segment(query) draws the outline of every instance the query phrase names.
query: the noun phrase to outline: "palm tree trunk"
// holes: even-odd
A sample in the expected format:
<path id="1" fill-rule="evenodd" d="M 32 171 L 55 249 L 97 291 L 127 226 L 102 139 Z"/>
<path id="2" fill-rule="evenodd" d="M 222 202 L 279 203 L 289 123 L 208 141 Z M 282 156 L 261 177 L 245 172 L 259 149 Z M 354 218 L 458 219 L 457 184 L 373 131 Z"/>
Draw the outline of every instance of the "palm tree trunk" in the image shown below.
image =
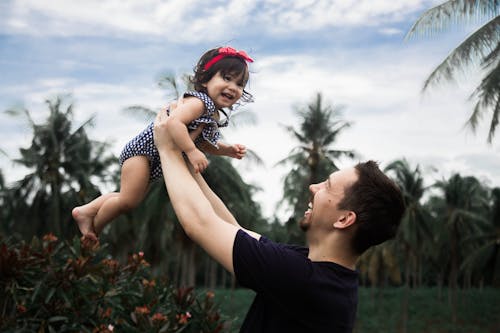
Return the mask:
<path id="1" fill-rule="evenodd" d="M 195 266 L 196 260 L 195 261 L 196 253 L 196 245 L 194 242 L 190 241 L 189 245 L 189 249 L 187 259 L 187 282 L 186 286 L 195 286 L 196 282 L 196 264 Z"/>
<path id="2" fill-rule="evenodd" d="M 172 278 L 174 285 L 179 286 L 180 284 L 180 275 L 181 267 L 182 253 L 182 249 L 177 243 L 176 248 L 177 248 L 176 259 L 174 263 L 173 273 L 172 274 Z"/>
<path id="3" fill-rule="evenodd" d="M 453 326 L 455 327 L 457 320 L 457 302 L 456 295 L 458 287 L 458 258 L 457 233 L 453 224 L 451 234 L 451 247 L 450 252 L 451 260 L 451 264 L 449 280 L 449 290 L 448 297 L 449 305 L 451 308 L 451 313 Z"/>
<path id="4" fill-rule="evenodd" d="M 209 264 L 209 288 L 214 289 L 216 288 L 217 284 L 217 270 L 218 266 L 216 262 L 214 260 L 210 259 Z"/>
<path id="5" fill-rule="evenodd" d="M 406 275 L 403 296 L 401 302 L 401 315 L 399 325 L 399 333 L 406 333 L 407 331 L 409 300 L 409 294 L 411 275 L 410 277 L 411 267 L 410 258 L 411 254 L 408 246 L 405 251 L 406 263 L 405 271 Z"/>

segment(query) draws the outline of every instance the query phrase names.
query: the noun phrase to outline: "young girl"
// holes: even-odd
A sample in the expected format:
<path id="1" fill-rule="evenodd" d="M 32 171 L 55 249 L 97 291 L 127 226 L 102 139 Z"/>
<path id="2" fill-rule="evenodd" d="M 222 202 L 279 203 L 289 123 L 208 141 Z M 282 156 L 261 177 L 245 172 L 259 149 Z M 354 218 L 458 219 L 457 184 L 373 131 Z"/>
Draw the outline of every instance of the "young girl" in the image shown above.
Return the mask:
<path id="1" fill-rule="evenodd" d="M 186 92 L 182 99 L 182 103 L 173 103 L 176 107 L 168 112 L 170 117 L 168 128 L 171 132 L 175 142 L 183 151 L 196 172 L 202 172 L 208 165 L 208 161 L 202 150 L 210 154 L 227 156 L 240 159 L 247 153 L 245 146 L 238 144 L 229 145 L 219 142 L 219 127 L 228 126 L 228 117 L 223 108 L 231 110 L 233 105 L 240 100 L 250 102 L 253 96 L 244 90 L 249 77 L 247 62 L 254 62 L 244 51 L 238 51 L 230 47 L 222 47 L 207 51 L 200 59 L 194 69 L 194 75 L 191 79 L 195 90 Z M 97 239 L 99 234 L 107 224 L 120 215 L 136 207 L 144 199 L 150 182 L 162 177 L 162 173 L 159 155 L 153 140 L 153 122 L 147 128 L 127 144 L 120 155 L 121 173 L 120 191 L 102 195 L 89 203 L 73 208 L 72 214 L 84 238 Z M 219 112 L 223 113 L 226 117 L 225 121 L 221 122 Z"/>

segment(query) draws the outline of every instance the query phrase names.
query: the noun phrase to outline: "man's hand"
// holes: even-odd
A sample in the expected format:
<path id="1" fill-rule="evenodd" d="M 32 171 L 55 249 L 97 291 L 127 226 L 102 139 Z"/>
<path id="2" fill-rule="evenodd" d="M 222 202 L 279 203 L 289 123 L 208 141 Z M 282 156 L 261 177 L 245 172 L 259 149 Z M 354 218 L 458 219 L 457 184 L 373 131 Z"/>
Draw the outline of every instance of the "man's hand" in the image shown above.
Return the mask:
<path id="1" fill-rule="evenodd" d="M 154 142 L 158 150 L 167 149 L 177 149 L 177 148 L 171 137 L 170 133 L 167 129 L 167 124 L 169 118 L 165 109 L 162 109 L 157 115 L 154 124 Z M 174 107 L 177 105 L 173 105 Z"/>

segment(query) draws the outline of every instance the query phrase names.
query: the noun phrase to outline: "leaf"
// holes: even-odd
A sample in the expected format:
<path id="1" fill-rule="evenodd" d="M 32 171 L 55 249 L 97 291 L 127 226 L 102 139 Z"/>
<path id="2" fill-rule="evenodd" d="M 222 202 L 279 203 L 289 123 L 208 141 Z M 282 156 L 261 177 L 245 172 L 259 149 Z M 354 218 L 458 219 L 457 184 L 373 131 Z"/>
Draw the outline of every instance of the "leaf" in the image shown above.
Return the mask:
<path id="1" fill-rule="evenodd" d="M 49 303 L 54 294 L 56 290 L 56 288 L 51 288 L 48 293 L 45 299 L 45 303 Z"/>
<path id="2" fill-rule="evenodd" d="M 170 326 L 170 322 L 168 320 L 167 323 L 161 327 L 159 331 L 160 333 L 167 332 L 167 331 Z"/>
<path id="3" fill-rule="evenodd" d="M 39 281 L 36 285 L 32 296 L 31 298 L 31 302 L 34 302 L 41 288 L 41 285 L 43 281 Z"/>
<path id="4" fill-rule="evenodd" d="M 69 318 L 65 316 L 54 316 L 48 319 L 49 324 L 50 323 L 62 321 L 68 322 L 69 320 Z"/>
<path id="5" fill-rule="evenodd" d="M 112 297 L 120 295 L 121 291 L 117 289 L 112 289 L 108 290 L 105 294 L 104 297 Z"/>

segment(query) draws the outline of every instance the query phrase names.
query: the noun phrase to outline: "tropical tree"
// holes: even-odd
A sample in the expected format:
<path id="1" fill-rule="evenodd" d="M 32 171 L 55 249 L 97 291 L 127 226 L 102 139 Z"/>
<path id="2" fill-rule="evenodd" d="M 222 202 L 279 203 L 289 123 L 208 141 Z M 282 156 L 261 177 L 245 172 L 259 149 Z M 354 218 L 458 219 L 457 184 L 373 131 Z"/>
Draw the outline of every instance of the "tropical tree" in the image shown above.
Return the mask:
<path id="1" fill-rule="evenodd" d="M 391 172 L 395 175 L 394 179 L 402 191 L 406 207 L 396 238 L 397 242 L 401 249 L 403 255 L 402 262 L 404 263 L 405 283 L 408 286 L 419 286 L 422 282 L 423 260 L 423 253 L 432 239 L 432 234 L 428 225 L 429 215 L 422 205 L 421 201 L 426 189 L 423 183 L 423 178 L 419 164 L 413 169 L 405 158 L 391 162 L 384 170 Z"/>
<path id="2" fill-rule="evenodd" d="M 390 284 L 394 284 L 398 285 L 402 283 L 401 276 L 401 270 L 398 259 L 399 255 L 399 247 L 395 240 L 391 240 L 375 246 L 371 247 L 363 253 L 359 260 L 358 266 L 360 271 L 361 283 L 366 286 L 379 287 L 386 286 Z"/>
<path id="3" fill-rule="evenodd" d="M 461 266 L 467 277 L 476 276 L 476 280 L 482 285 L 486 283 L 496 286 L 500 286 L 500 188 L 497 187 L 491 190 L 491 209 L 488 215 L 488 220 L 480 234 L 474 234 L 465 238 L 464 243 L 469 250 Z"/>
<path id="4" fill-rule="evenodd" d="M 446 253 L 440 257 L 444 260 L 449 259 L 441 264 L 448 268 L 449 300 L 452 311 L 452 319 L 455 324 L 456 321 L 456 295 L 458 287 L 459 277 L 459 268 L 466 255 L 467 250 L 460 246 L 461 243 L 468 235 L 481 234 L 481 227 L 484 223 L 486 217 L 484 212 L 488 212 L 488 190 L 473 176 L 463 177 L 458 174 L 454 174 L 447 180 L 440 181 L 436 182 L 435 187 L 443 193 L 441 208 L 437 213 L 439 218 L 442 222 L 437 241 Z"/>
<path id="5" fill-rule="evenodd" d="M 22 165 L 31 171 L 9 189 L 12 201 L 11 208 L 16 220 L 12 225 L 19 232 L 26 237 L 52 232 L 63 237 L 72 237 L 77 231 L 71 217 L 71 209 L 79 202 L 99 194 L 97 182 L 106 182 L 108 178 L 108 172 L 110 167 L 116 164 L 116 159 L 111 156 L 104 154 L 108 144 L 89 140 L 85 129 L 92 124 L 92 118 L 73 130 L 73 103 L 67 103 L 63 97 L 57 97 L 46 101 L 49 108 L 49 114 L 44 123 L 36 124 L 27 109 L 11 109 L 6 112 L 11 115 L 20 115 L 24 117 L 33 132 L 33 138 L 29 147 L 20 149 L 21 158 L 13 159 L 15 163 Z"/>
<path id="6" fill-rule="evenodd" d="M 490 123 L 487 141 L 492 142 L 499 119 L 500 113 L 500 23 L 500 0 L 450 0 L 434 7 L 422 14 L 407 34 L 407 38 L 420 33 L 433 33 L 446 28 L 451 24 L 459 25 L 471 22 L 486 22 L 473 32 L 450 53 L 432 72 L 426 80 L 423 87 L 423 92 L 443 79 L 448 81 L 456 79 L 456 74 L 469 66 L 479 64 L 483 75 L 481 82 L 475 89 L 470 97 L 476 101 L 473 111 L 467 123 L 474 132 L 483 116 L 490 115 Z"/>
<path id="7" fill-rule="evenodd" d="M 12 202 L 8 197 L 8 193 L 5 183 L 5 181 L 2 170 L 0 170 L 0 206 L 2 209 L 0 212 L 0 234 L 6 234 L 7 230 L 9 230 L 12 222 L 9 217 L 12 211 L 7 205 Z"/>
<path id="8" fill-rule="evenodd" d="M 291 169 L 284 179 L 284 188 L 283 201 L 289 204 L 295 210 L 291 218 L 296 219 L 300 217 L 306 209 L 308 203 L 307 199 L 309 195 L 308 185 L 324 180 L 332 172 L 338 170 L 337 163 L 340 158 L 344 157 L 353 158 L 356 154 L 351 150 L 340 150 L 332 147 L 340 134 L 352 124 L 341 119 L 341 107 L 324 104 L 322 93 L 317 93 L 310 104 L 296 109 L 296 113 L 301 121 L 298 130 L 292 126 L 285 126 L 285 129 L 299 144 L 289 152 L 289 156 L 278 162 L 278 165 L 290 165 Z"/>
<path id="9" fill-rule="evenodd" d="M 394 179 L 403 193 L 406 208 L 399 227 L 396 237 L 396 248 L 398 248 L 405 278 L 405 287 L 403 297 L 401 301 L 402 314 L 400 324 L 400 332 L 406 332 L 409 312 L 409 288 L 421 285 L 422 281 L 422 274 L 424 261 L 423 258 L 424 248 L 432 241 L 432 234 L 427 224 L 429 220 L 429 216 L 421 204 L 422 197 L 425 191 L 422 174 L 418 165 L 413 169 L 405 158 L 392 162 L 384 169 L 391 172 L 395 175 Z"/>

